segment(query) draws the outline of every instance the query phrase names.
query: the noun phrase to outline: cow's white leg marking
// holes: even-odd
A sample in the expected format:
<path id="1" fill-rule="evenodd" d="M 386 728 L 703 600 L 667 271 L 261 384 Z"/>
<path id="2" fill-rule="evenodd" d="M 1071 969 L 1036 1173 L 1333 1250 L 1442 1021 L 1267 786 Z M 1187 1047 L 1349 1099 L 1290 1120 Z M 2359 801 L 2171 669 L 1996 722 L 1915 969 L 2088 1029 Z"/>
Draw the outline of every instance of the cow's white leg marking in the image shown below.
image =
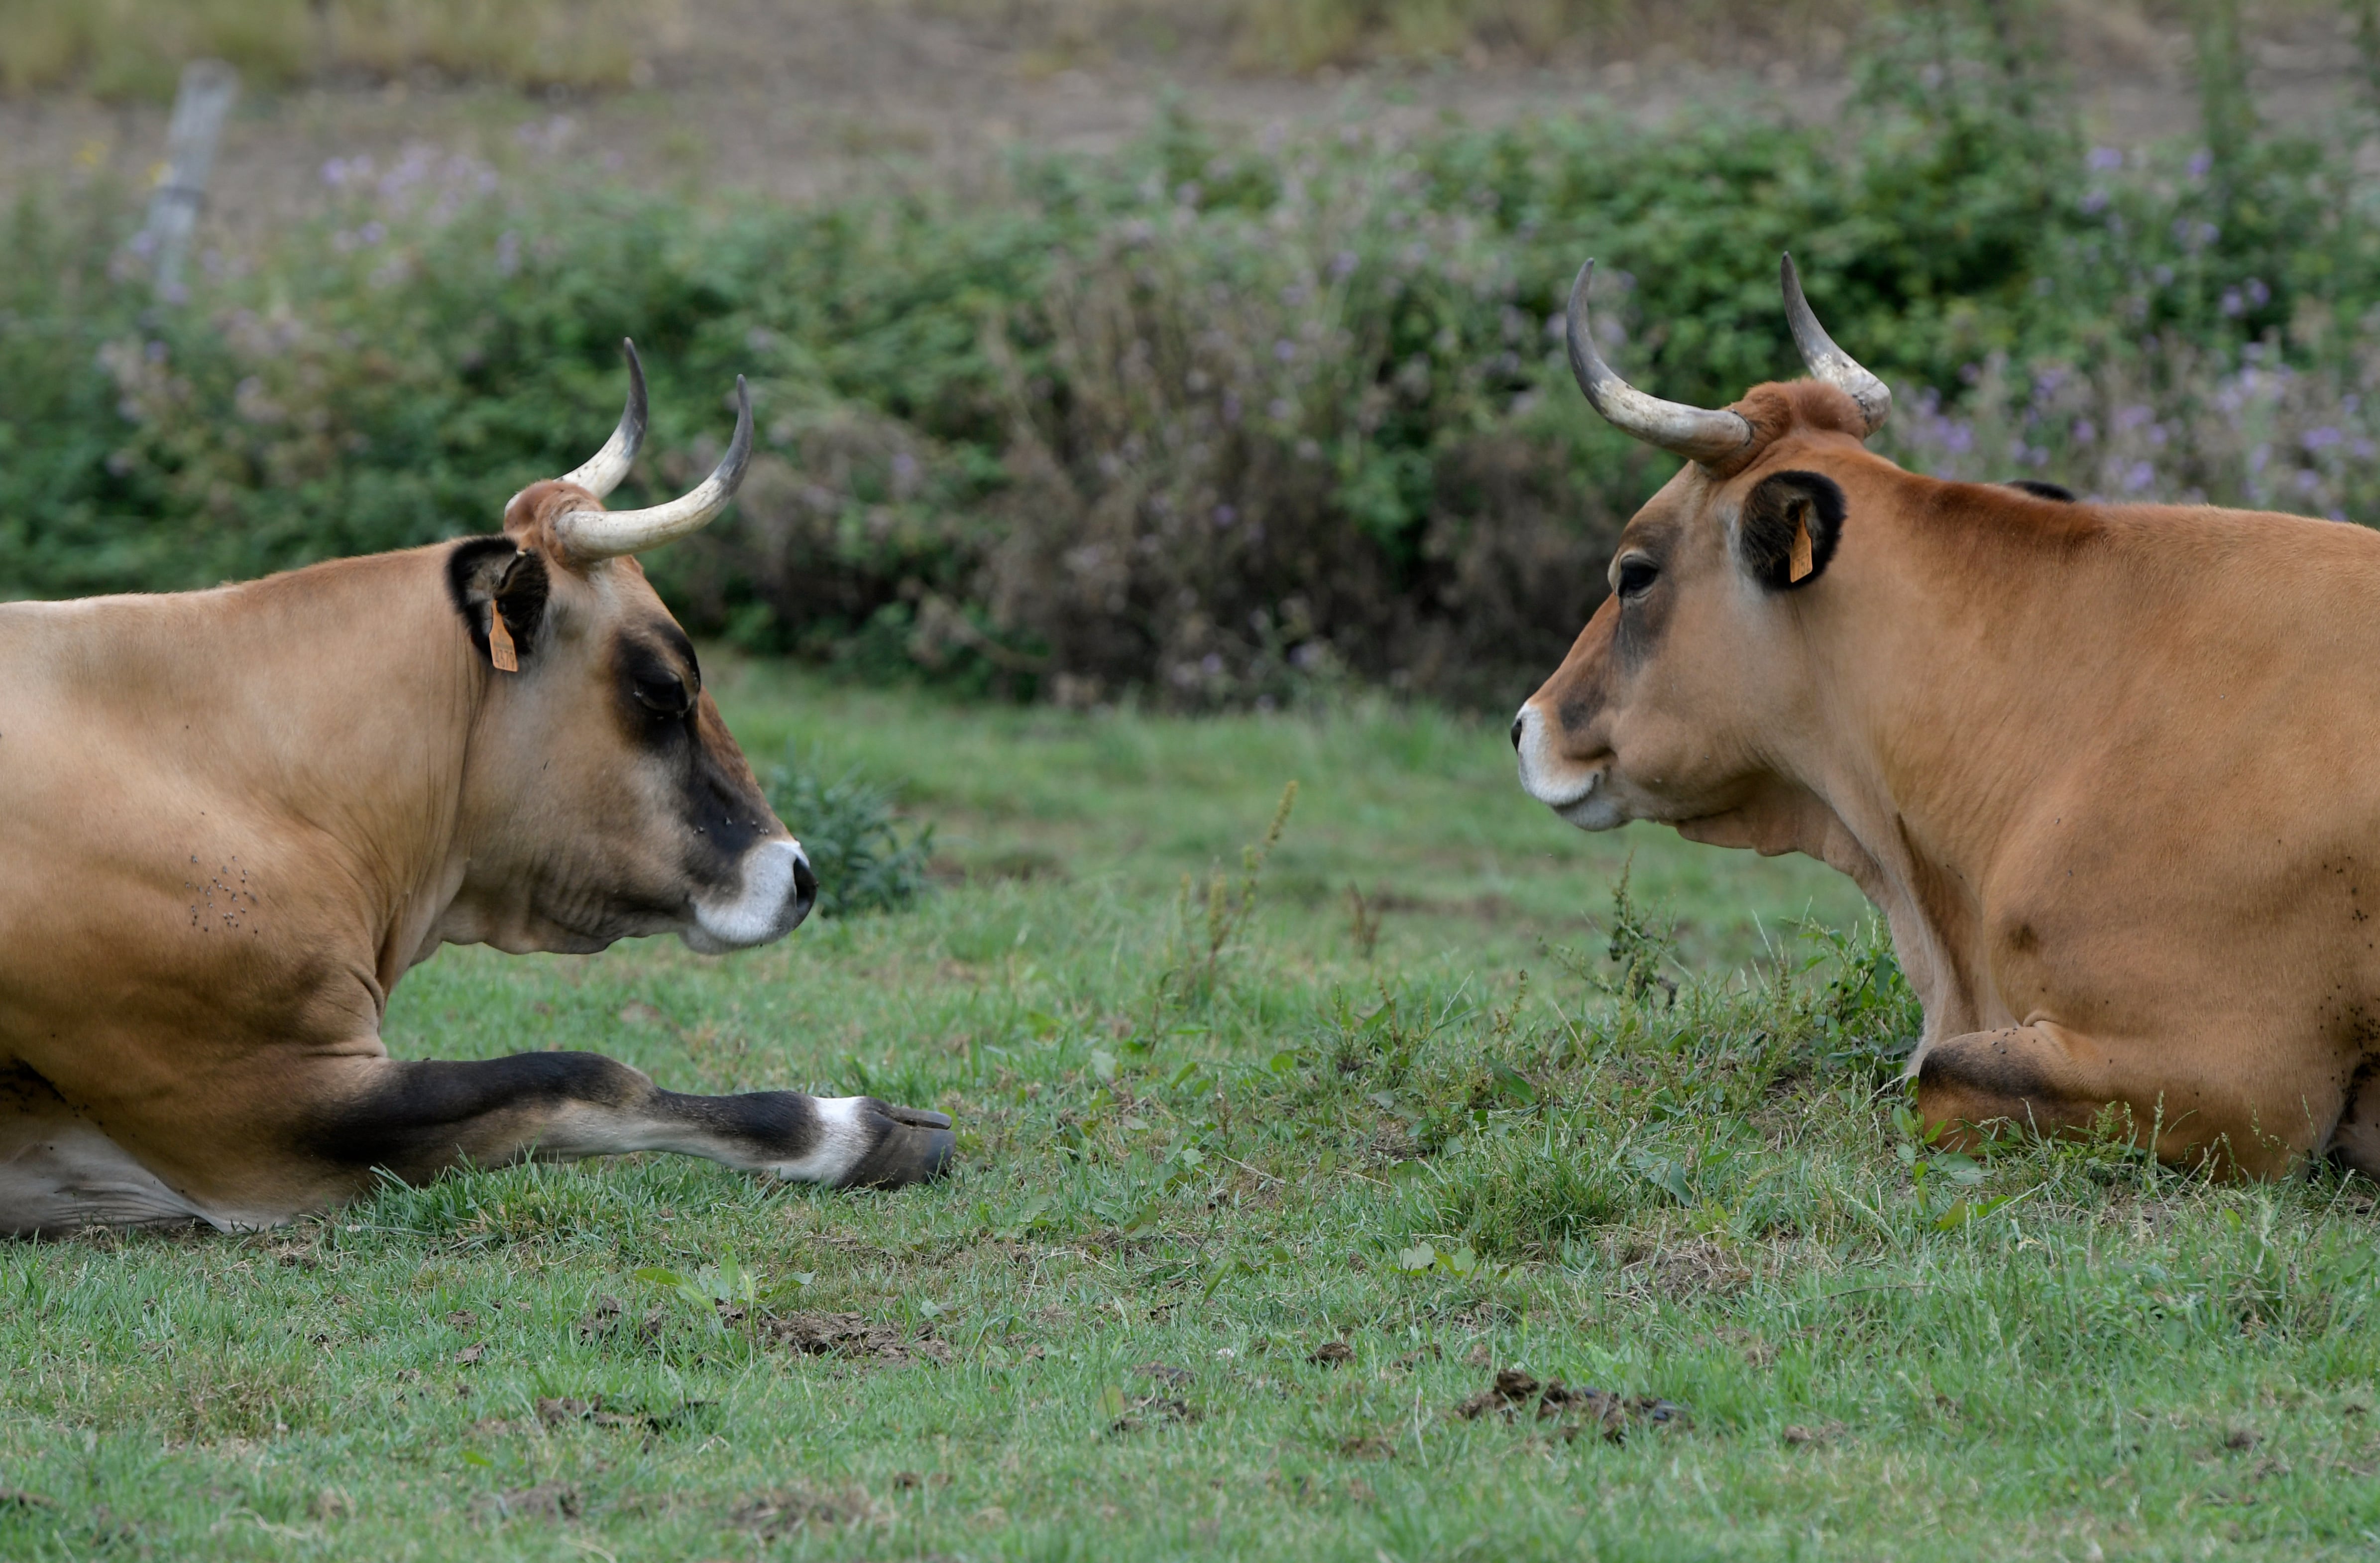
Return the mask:
<path id="1" fill-rule="evenodd" d="M 878 1135 L 861 1120 L 861 1097 L 828 1098 L 812 1098 L 820 1132 L 817 1144 L 800 1159 L 770 1165 L 765 1170 L 788 1180 L 834 1184 L 846 1176 L 874 1149 Z"/>
<path id="2" fill-rule="evenodd" d="M 212 1214 L 173 1191 L 86 1118 L 66 1115 L 14 1116 L 0 1120 L 0 1231 L 18 1236 L 66 1231 L 83 1227 L 177 1225 L 197 1220 L 228 1230 L 241 1223 Z"/>
<path id="3" fill-rule="evenodd" d="M 770 1161 L 755 1155 L 750 1139 L 716 1130 L 679 1115 L 575 1105 L 559 1111 L 538 1138 L 539 1154 L 565 1158 L 656 1151 L 695 1155 L 789 1180 L 830 1184 L 840 1182 L 875 1150 L 884 1130 L 865 1120 L 864 1097 L 810 1098 L 819 1138 L 798 1159 Z"/>
<path id="4" fill-rule="evenodd" d="M 683 935 L 686 945 L 704 953 L 721 953 L 767 943 L 786 934 L 807 911 L 810 898 L 802 892 L 799 882 L 809 875 L 809 861 L 797 841 L 776 839 L 760 843 L 747 853 L 742 861 L 742 888 L 734 898 L 721 901 L 695 901 L 696 926 Z"/>

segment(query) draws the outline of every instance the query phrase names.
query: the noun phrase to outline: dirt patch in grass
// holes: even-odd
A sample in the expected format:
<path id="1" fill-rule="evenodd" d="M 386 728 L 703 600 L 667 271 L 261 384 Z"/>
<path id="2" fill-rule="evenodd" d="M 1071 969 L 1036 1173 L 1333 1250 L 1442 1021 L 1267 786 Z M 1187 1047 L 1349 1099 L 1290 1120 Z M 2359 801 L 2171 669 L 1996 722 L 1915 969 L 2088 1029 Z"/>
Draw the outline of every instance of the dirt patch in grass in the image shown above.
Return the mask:
<path id="1" fill-rule="evenodd" d="M 878 1516 L 875 1504 L 864 1489 L 855 1487 L 832 1491 L 796 1486 L 769 1491 L 747 1498 L 730 1512 L 729 1522 L 736 1528 L 752 1533 L 765 1543 L 812 1527 L 820 1528 L 873 1521 Z"/>
<path id="2" fill-rule="evenodd" d="M 1649 1249 L 1630 1248 L 1621 1273 L 1633 1288 L 1642 1288 L 1671 1302 L 1683 1303 L 1704 1297 L 1726 1298 L 1742 1291 L 1754 1278 L 1753 1272 L 1740 1262 L 1720 1243 L 1709 1238 L 1698 1238 L 1674 1245 L 1662 1245 Z"/>
<path id="3" fill-rule="evenodd" d="M 1690 1426 L 1691 1418 L 1685 1408 L 1667 1399 L 1647 1396 L 1625 1396 L 1591 1386 L 1569 1387 L 1557 1379 L 1544 1384 L 1524 1370 L 1509 1368 L 1497 1372 L 1492 1386 L 1455 1406 L 1453 1414 L 1466 1421 L 1495 1413 L 1510 1423 L 1533 1409 L 1535 1421 L 1553 1421 L 1565 1442 L 1592 1431 L 1609 1443 L 1621 1443 L 1636 1429 L 1646 1426 Z"/>
<path id="4" fill-rule="evenodd" d="M 787 1315 L 764 1315 L 752 1325 L 757 1336 L 767 1342 L 805 1354 L 901 1363 L 922 1360 L 947 1364 L 953 1356 L 949 1345 L 927 1332 L 909 1333 L 898 1325 L 849 1313 L 806 1313 Z"/>
<path id="5" fill-rule="evenodd" d="M 483 1494 L 470 1505 L 475 1517 L 485 1520 L 575 1520 L 580 1515 L 581 1500 L 576 1488 L 565 1483 L 552 1482 L 498 1493 Z"/>

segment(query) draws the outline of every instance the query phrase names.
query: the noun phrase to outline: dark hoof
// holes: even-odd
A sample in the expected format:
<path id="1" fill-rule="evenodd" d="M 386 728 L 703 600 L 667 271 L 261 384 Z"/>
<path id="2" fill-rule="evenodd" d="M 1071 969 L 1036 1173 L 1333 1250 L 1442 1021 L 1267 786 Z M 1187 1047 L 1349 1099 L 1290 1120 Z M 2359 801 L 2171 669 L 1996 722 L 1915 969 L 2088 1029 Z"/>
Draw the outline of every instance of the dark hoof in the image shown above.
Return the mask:
<path id="1" fill-rule="evenodd" d="M 955 1141 L 947 1114 L 889 1105 L 870 1100 L 865 1111 L 881 1123 L 882 1132 L 874 1148 L 840 1183 L 841 1188 L 894 1189 L 940 1178 L 946 1174 L 954 1154 Z"/>

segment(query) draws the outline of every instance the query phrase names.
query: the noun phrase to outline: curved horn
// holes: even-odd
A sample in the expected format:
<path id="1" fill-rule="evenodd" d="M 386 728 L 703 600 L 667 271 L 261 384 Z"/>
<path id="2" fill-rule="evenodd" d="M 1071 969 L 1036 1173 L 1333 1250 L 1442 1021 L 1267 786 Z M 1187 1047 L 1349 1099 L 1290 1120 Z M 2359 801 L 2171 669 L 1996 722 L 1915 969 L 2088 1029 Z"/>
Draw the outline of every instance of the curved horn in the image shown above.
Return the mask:
<path id="1" fill-rule="evenodd" d="M 1781 260 L 1780 278 L 1789 326 L 1801 356 L 1810 374 L 1846 392 L 1858 404 L 1864 417 L 1866 432 L 1873 433 L 1886 421 L 1891 407 L 1891 393 L 1884 382 L 1840 349 L 1821 326 L 1806 300 L 1793 263 L 1789 252 Z"/>
<path id="2" fill-rule="evenodd" d="M 627 474 L 643 440 L 647 424 L 647 386 L 638 357 L 631 340 L 624 337 L 622 345 L 630 377 L 629 394 L 621 418 L 612 435 L 592 458 L 557 481 L 582 488 L 599 498 L 608 495 Z"/>
<path id="3" fill-rule="evenodd" d="M 1595 347 L 1585 302 L 1595 263 L 1591 258 L 1575 278 L 1567 307 L 1567 339 L 1570 362 L 1581 389 L 1596 410 L 1614 426 L 1640 440 L 1697 461 L 1716 461 L 1742 448 L 1754 437 L 1750 424 L 1734 411 L 1710 410 L 1657 398 L 1633 388 L 1605 363 Z"/>
<path id="4" fill-rule="evenodd" d="M 752 447 L 752 415 L 745 377 L 736 377 L 738 414 L 734 436 L 722 460 L 705 481 L 682 497 L 653 507 L 613 512 L 574 510 L 556 517 L 552 524 L 557 543 L 575 558 L 588 561 L 638 553 L 700 529 L 726 507 L 741 483 Z"/>

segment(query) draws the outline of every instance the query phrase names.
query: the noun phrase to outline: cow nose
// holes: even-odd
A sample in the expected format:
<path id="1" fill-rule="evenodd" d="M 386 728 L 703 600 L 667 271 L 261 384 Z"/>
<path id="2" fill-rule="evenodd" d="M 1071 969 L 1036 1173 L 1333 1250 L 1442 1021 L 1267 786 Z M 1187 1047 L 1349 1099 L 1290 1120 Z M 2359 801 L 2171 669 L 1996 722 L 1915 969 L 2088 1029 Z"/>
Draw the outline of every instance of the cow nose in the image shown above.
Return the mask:
<path id="1" fill-rule="evenodd" d="M 804 920 L 816 903 L 819 883 L 806 851 L 796 844 L 794 869 L 794 882 L 796 908 L 792 921 L 796 923 Z"/>

